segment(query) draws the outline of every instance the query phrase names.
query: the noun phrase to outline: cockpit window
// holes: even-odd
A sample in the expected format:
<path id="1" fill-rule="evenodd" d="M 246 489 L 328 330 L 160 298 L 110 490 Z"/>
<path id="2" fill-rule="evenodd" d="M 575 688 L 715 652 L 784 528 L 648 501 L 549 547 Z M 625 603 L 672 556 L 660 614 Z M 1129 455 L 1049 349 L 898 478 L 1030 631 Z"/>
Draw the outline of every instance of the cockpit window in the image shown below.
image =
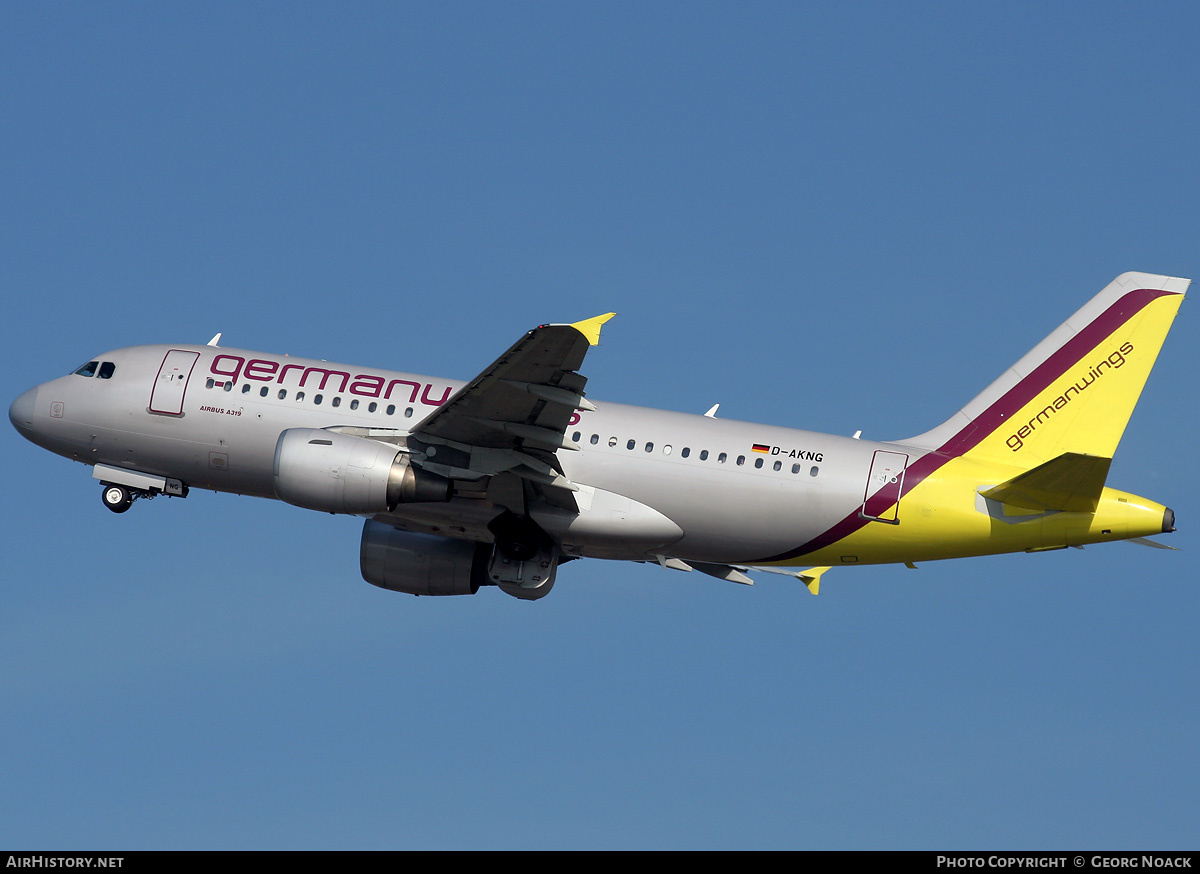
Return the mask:
<path id="1" fill-rule="evenodd" d="M 77 369 L 74 373 L 77 375 L 88 377 L 94 376 L 99 365 L 99 361 L 91 361 Z"/>
<path id="2" fill-rule="evenodd" d="M 101 364 L 98 373 L 98 378 L 105 379 L 109 379 L 112 377 L 115 370 L 115 363 L 106 361 Z"/>

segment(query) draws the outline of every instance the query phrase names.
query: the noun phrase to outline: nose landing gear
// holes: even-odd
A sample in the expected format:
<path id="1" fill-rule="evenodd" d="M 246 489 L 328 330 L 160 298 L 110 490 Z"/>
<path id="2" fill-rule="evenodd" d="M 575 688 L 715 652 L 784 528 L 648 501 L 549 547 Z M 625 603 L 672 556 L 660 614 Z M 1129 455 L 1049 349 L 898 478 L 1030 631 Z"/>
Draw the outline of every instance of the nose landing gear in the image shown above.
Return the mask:
<path id="1" fill-rule="evenodd" d="M 112 466 L 98 464 L 93 467 L 93 478 L 100 481 L 102 488 L 101 494 L 102 502 L 110 511 L 117 513 L 125 513 L 134 501 L 140 498 L 150 499 L 162 494 L 175 497 L 186 497 L 189 491 L 187 486 L 180 480 Z"/>

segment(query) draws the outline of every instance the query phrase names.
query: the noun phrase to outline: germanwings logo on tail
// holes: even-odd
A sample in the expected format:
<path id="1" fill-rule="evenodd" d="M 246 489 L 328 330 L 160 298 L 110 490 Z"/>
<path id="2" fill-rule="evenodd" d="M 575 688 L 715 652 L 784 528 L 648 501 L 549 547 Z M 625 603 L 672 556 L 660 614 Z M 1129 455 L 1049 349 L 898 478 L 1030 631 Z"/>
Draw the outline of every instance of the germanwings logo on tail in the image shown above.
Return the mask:
<path id="1" fill-rule="evenodd" d="M 1056 397 L 1024 425 L 1006 439 L 1006 443 L 1013 452 L 1017 452 L 1024 447 L 1026 439 L 1040 426 L 1049 422 L 1057 412 L 1066 407 L 1072 399 L 1092 385 L 1109 369 L 1118 369 L 1126 363 L 1126 356 L 1133 352 L 1135 347 L 1126 341 L 1106 358 L 1093 365 L 1082 378 L 1069 387 L 1060 395 Z"/>

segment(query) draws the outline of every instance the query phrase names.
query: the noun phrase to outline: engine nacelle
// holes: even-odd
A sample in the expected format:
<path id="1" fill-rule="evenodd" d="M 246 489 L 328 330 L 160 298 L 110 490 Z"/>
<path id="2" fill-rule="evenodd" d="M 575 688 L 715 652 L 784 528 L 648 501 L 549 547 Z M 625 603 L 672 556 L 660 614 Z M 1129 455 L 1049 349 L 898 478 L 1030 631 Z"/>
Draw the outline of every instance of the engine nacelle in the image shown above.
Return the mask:
<path id="1" fill-rule="evenodd" d="M 481 585 L 495 585 L 507 594 L 522 600 L 538 600 L 552 590 L 559 557 L 548 542 L 528 559 L 512 559 L 493 544 L 459 540 L 440 536 L 401 531 L 385 523 L 367 520 L 364 524 L 360 548 L 360 568 L 365 581 L 382 588 L 417 595 L 452 595 L 475 594 Z"/>
<path id="2" fill-rule="evenodd" d="M 360 550 L 360 565 L 363 577 L 367 582 L 385 589 L 417 595 L 455 595 L 474 594 L 481 585 L 488 584 L 488 565 L 493 549 L 491 544 L 470 542 L 443 537 L 402 531 L 384 523 L 367 520 L 364 525 Z"/>
<path id="3" fill-rule="evenodd" d="M 301 507 L 333 513 L 360 514 L 387 512 L 401 503 L 449 501 L 451 494 L 451 481 L 414 467 L 407 456 L 393 445 L 321 429 L 287 429 L 280 434 L 274 457 L 274 483 L 277 496 L 284 501 Z"/>

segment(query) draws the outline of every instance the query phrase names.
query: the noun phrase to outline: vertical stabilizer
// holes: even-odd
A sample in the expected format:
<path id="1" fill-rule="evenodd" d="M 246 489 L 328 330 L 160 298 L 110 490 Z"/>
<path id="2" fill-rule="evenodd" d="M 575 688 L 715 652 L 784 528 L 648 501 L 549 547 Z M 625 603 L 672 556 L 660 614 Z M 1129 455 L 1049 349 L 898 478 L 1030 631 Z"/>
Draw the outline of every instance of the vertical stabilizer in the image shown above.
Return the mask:
<path id="1" fill-rule="evenodd" d="M 1111 459 L 1191 280 L 1134 272 L 1122 274 L 944 424 L 924 434 L 901 442 L 938 450 L 950 456 L 967 456 L 1033 468 L 1068 452 Z"/>

